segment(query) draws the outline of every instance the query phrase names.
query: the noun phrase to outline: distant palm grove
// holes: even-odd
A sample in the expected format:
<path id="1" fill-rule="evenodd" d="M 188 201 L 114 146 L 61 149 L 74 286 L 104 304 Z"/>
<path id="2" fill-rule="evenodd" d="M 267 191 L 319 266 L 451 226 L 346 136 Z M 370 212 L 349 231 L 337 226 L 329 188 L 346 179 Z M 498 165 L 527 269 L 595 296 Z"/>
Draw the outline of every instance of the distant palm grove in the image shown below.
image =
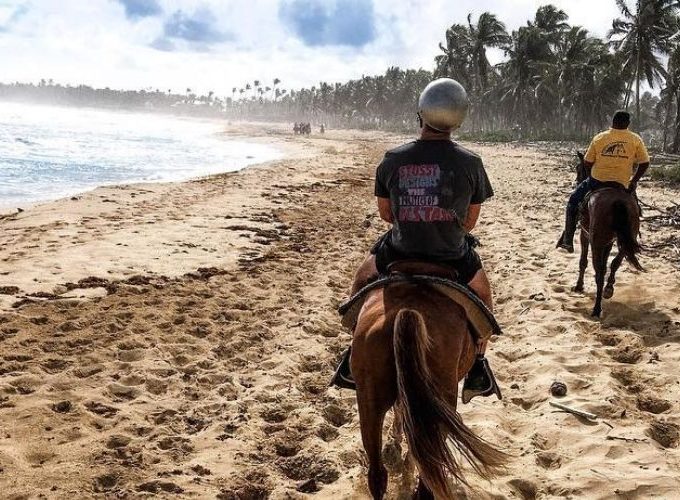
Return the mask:
<path id="1" fill-rule="evenodd" d="M 676 152 L 680 149 L 680 0 L 638 0 L 633 4 L 624 0 L 613 0 L 621 11 L 604 40 L 593 36 L 584 28 L 570 25 L 566 13 L 551 5 L 541 6 L 527 24 L 510 33 L 494 14 L 486 12 L 475 18 L 468 16 L 466 24 L 455 24 L 447 29 L 439 46 L 432 71 L 390 68 L 381 76 L 367 76 L 344 83 L 320 82 L 317 86 L 295 90 L 284 89 L 278 78 L 270 82 L 253 81 L 219 95 L 212 92 L 198 97 L 188 88 L 185 95 L 158 90 L 122 91 L 85 87 L 66 87 L 42 80 L 39 85 L 25 84 L 0 85 L 0 98 L 40 100 L 68 104 L 134 108 L 141 107 L 183 113 L 213 115 L 235 120 L 307 121 L 332 127 L 371 128 L 410 131 L 416 127 L 416 103 L 420 92 L 433 77 L 453 77 L 468 89 L 471 104 L 470 112 L 462 133 L 471 137 L 494 140 L 527 139 L 584 139 L 608 124 L 612 112 L 618 108 L 628 108 L 635 118 L 633 128 L 643 133 L 655 148 Z M 495 49 L 506 55 L 501 63 L 491 65 L 487 56 L 487 49 Z"/>

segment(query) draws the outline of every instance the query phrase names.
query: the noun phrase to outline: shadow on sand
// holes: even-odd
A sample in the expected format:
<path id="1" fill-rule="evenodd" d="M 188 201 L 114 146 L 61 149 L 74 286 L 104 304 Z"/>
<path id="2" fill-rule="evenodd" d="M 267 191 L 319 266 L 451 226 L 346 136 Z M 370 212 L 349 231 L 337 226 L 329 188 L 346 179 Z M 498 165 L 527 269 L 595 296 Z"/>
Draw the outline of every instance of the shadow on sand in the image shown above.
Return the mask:
<path id="1" fill-rule="evenodd" d="M 602 322 L 603 329 L 613 328 L 629 330 L 639 334 L 647 347 L 652 347 L 671 342 L 680 343 L 680 321 L 675 321 L 663 310 L 657 309 L 654 301 L 629 303 L 620 302 L 613 299 L 606 302 Z"/>

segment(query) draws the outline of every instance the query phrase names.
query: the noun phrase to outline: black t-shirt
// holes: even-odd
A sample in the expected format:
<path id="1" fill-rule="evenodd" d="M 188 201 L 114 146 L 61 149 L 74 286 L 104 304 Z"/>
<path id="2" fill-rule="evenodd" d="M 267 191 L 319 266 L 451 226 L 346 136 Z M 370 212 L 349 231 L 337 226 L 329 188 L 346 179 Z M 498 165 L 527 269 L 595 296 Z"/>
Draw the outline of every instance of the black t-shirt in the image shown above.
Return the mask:
<path id="1" fill-rule="evenodd" d="M 462 225 L 466 218 L 470 204 L 480 204 L 494 194 L 480 157 L 449 140 L 417 140 L 387 152 L 376 173 L 375 196 L 390 199 L 393 221 L 390 244 L 400 252 L 409 256 L 441 260 L 461 258 L 466 252 L 465 231 Z"/>

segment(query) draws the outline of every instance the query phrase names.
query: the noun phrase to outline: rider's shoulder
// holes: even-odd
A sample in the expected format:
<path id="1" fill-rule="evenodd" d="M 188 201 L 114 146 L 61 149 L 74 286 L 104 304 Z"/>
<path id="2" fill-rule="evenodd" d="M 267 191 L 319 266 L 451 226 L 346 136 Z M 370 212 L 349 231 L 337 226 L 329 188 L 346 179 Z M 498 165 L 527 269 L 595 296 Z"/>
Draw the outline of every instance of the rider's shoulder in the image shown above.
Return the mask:
<path id="1" fill-rule="evenodd" d="M 389 150 L 385 153 L 385 157 L 396 156 L 407 153 L 411 152 L 416 145 L 416 141 L 411 141 L 396 147 Z"/>
<path id="2" fill-rule="evenodd" d="M 611 135 L 612 131 L 612 129 L 607 129 L 609 130 L 604 130 L 596 134 L 593 138 L 593 142 L 595 142 L 601 139 L 610 135 Z"/>
<path id="3" fill-rule="evenodd" d="M 452 142 L 453 147 L 454 151 L 460 158 L 467 159 L 474 163 L 482 163 L 482 159 L 480 155 L 466 148 L 455 142 Z"/>
<path id="4" fill-rule="evenodd" d="M 630 131 L 629 132 L 631 135 L 633 137 L 640 142 L 644 142 L 643 141 L 642 137 L 638 134 L 634 132 Z"/>

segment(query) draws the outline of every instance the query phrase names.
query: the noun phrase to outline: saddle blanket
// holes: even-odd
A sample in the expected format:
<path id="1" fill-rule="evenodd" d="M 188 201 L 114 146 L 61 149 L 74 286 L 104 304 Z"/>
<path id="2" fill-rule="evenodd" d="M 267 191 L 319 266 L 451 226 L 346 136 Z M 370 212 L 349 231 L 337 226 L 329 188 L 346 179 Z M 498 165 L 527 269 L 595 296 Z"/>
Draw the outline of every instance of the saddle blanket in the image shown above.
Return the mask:
<path id="1" fill-rule="evenodd" d="M 501 329 L 492 313 L 480 299 L 468 288 L 458 283 L 448 279 L 435 276 L 396 273 L 381 277 L 367 285 L 339 306 L 338 311 L 342 317 L 341 324 L 345 327 L 353 330 L 368 293 L 376 289 L 386 287 L 390 285 L 407 283 L 427 286 L 446 296 L 465 310 L 474 338 L 482 340 L 486 340 L 493 335 L 498 335 L 502 333 Z"/>

